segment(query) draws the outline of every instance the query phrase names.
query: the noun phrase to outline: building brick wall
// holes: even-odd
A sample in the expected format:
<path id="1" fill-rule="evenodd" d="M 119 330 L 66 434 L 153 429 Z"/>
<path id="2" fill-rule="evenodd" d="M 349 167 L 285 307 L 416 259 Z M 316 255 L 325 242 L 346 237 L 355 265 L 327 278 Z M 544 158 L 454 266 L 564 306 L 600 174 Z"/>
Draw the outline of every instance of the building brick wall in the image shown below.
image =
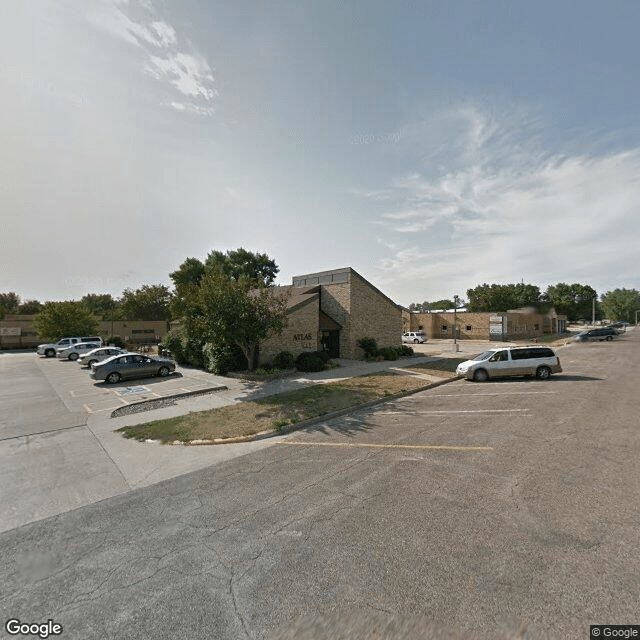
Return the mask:
<path id="1" fill-rule="evenodd" d="M 351 297 L 350 293 L 351 289 L 351 273 L 348 282 L 336 284 L 321 285 L 320 300 L 320 307 L 323 312 L 341 326 L 340 335 L 340 351 L 341 357 L 351 357 L 346 355 L 349 351 L 351 328 Z"/>
<path id="2" fill-rule="evenodd" d="M 480 339 L 487 340 L 492 337 L 489 330 L 490 316 L 507 316 L 507 332 L 505 336 L 506 340 L 541 336 L 545 329 L 545 315 L 535 313 L 507 312 L 494 313 L 484 312 L 475 313 L 467 312 L 457 312 L 457 324 L 459 328 L 458 338 L 462 340 L 467 339 Z M 429 338 L 453 338 L 454 313 L 450 313 L 436 313 L 428 314 L 424 313 L 412 314 L 410 320 L 411 331 L 417 331 L 421 325 Z"/>
<path id="3" fill-rule="evenodd" d="M 319 311 L 318 296 L 314 296 L 310 301 L 290 312 L 287 317 L 287 323 L 281 334 L 271 336 L 260 344 L 259 365 L 271 364 L 275 355 L 281 351 L 290 351 L 295 357 L 305 351 L 317 351 L 319 347 Z"/>
<path id="4" fill-rule="evenodd" d="M 379 347 L 392 346 L 400 346 L 402 334 L 402 313 L 400 308 L 364 279 L 353 271 L 351 277 L 351 325 L 344 357 L 362 357 L 362 351 L 357 345 L 357 341 L 364 337 L 370 337 L 375 339 Z"/>

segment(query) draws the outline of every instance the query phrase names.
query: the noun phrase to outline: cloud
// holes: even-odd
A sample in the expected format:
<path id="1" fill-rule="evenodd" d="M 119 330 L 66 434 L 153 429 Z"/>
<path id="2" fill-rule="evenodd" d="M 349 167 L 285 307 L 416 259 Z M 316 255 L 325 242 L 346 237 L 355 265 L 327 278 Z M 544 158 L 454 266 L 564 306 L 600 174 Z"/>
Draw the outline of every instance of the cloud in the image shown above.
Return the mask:
<path id="1" fill-rule="evenodd" d="M 164 58 L 157 56 L 151 56 L 145 70 L 156 79 L 164 79 L 171 83 L 183 95 L 191 97 L 201 97 L 207 100 L 213 99 L 217 94 L 211 85 L 214 79 L 209 66 L 204 58 L 182 53 L 175 53 Z"/>
<path id="2" fill-rule="evenodd" d="M 509 118 L 501 121 L 469 108 L 439 118 L 439 122 L 449 122 L 451 141 L 447 172 L 433 166 L 432 158 L 416 162 L 417 168 L 391 179 L 385 188 L 355 193 L 383 207 L 374 222 L 385 230 L 385 237 L 392 239 L 387 256 L 380 261 L 380 272 L 390 281 L 420 277 L 443 294 L 485 282 L 514 282 L 522 280 L 544 284 L 567 280 L 592 282 L 604 286 L 613 286 L 623 269 L 634 269 L 640 243 L 640 225 L 635 214 L 640 196 L 640 149 L 624 149 L 596 155 L 587 151 L 571 154 L 541 149 L 538 122 L 521 127 L 523 119 Z"/>
<path id="3" fill-rule="evenodd" d="M 155 79 L 166 83 L 183 95 L 192 99 L 188 103 L 173 100 L 166 103 L 176 110 L 206 116 L 215 113 L 211 103 L 218 94 L 214 86 L 214 77 L 208 62 L 200 53 L 182 51 L 178 45 L 178 35 L 174 27 L 164 20 L 153 20 L 147 25 L 145 21 L 132 19 L 131 14 L 142 9 L 155 16 L 153 5 L 147 0 L 138 0 L 134 3 L 127 0 L 101 0 L 97 7 L 87 13 L 87 20 L 96 28 L 120 40 L 135 46 L 142 52 L 143 60 L 141 64 L 143 71 Z"/>

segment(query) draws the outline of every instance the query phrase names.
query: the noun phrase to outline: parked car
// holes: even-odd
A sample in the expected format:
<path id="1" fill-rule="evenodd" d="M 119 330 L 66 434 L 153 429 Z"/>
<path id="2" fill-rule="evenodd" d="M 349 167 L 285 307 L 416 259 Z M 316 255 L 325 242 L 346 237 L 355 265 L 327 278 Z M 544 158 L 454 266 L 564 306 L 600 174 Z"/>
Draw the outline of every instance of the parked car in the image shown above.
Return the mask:
<path id="1" fill-rule="evenodd" d="M 62 359 L 66 359 L 74 361 L 78 359 L 80 356 L 101 346 L 101 344 L 96 342 L 81 342 L 66 347 L 58 348 L 56 351 L 57 358 Z"/>
<path id="2" fill-rule="evenodd" d="M 96 343 L 96 346 L 102 346 L 103 342 L 101 337 L 96 336 L 90 336 L 86 337 L 66 337 L 61 339 L 56 343 L 47 343 L 38 345 L 36 353 L 39 355 L 44 355 L 47 357 L 52 357 L 56 356 L 57 349 L 63 348 L 81 342 L 91 342 Z"/>
<path id="3" fill-rule="evenodd" d="M 427 337 L 424 331 L 416 331 L 414 332 L 405 332 L 402 337 L 402 343 L 424 343 L 427 341 Z"/>
<path id="4" fill-rule="evenodd" d="M 164 377 L 175 371 L 176 363 L 169 359 L 129 353 L 118 356 L 113 356 L 96 364 L 92 365 L 91 377 L 98 381 L 104 380 L 109 383 L 116 383 L 123 379 L 156 376 Z"/>
<path id="5" fill-rule="evenodd" d="M 108 347 L 100 347 L 89 351 L 79 357 L 77 362 L 82 366 L 86 366 L 90 368 L 92 364 L 100 362 L 110 357 L 117 355 L 121 355 L 129 352 L 125 349 L 117 347 L 110 346 Z"/>
<path id="6" fill-rule="evenodd" d="M 532 346 L 528 347 L 510 347 L 494 348 L 484 352 L 467 361 L 461 363 L 457 368 L 456 373 L 470 380 L 482 382 L 490 378 L 513 376 L 529 376 L 534 375 L 540 379 L 548 379 L 552 373 L 558 373 L 562 371 L 559 358 L 552 348 L 540 346 Z"/>
<path id="7" fill-rule="evenodd" d="M 614 337 L 618 337 L 619 333 L 616 329 L 608 327 L 601 328 L 593 329 L 581 332 L 575 336 L 574 341 L 611 341 Z"/>

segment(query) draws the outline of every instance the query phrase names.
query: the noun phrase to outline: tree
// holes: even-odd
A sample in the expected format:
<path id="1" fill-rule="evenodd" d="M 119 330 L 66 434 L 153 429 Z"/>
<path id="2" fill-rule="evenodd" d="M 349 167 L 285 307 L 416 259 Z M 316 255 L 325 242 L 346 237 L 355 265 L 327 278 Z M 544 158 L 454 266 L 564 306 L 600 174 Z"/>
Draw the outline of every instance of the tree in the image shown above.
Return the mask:
<path id="1" fill-rule="evenodd" d="M 171 301 L 171 312 L 173 317 L 179 318 L 184 316 L 187 312 L 189 305 L 189 301 L 197 294 L 197 290 L 204 275 L 206 270 L 205 265 L 199 260 L 195 258 L 187 258 L 176 271 L 169 274 L 174 284 L 174 294 Z"/>
<path id="2" fill-rule="evenodd" d="M 593 300 L 597 298 L 597 293 L 591 286 L 575 283 L 570 285 L 565 283 L 559 283 L 557 284 L 548 286 L 543 299 L 554 307 L 557 313 L 566 315 L 569 321 L 590 318 L 592 315 L 592 310 Z"/>
<path id="3" fill-rule="evenodd" d="M 111 320 L 115 310 L 117 306 L 117 301 L 109 294 L 87 294 L 81 298 L 81 302 L 90 309 L 93 314 L 100 317 L 104 320 Z"/>
<path id="4" fill-rule="evenodd" d="M 91 313 L 90 309 L 80 302 L 74 301 L 65 301 L 63 302 L 46 302 L 41 310 L 33 320 L 34 329 L 40 338 L 51 341 L 55 341 L 64 336 L 79 336 L 96 334 L 99 328 L 98 321 Z"/>
<path id="5" fill-rule="evenodd" d="M 602 297 L 601 306 L 606 318 L 615 321 L 623 321 L 635 322 L 635 312 L 640 310 L 640 293 L 635 289 L 627 289 L 623 288 L 607 292 Z"/>
<path id="6" fill-rule="evenodd" d="M 43 304 L 37 300 L 34 299 L 23 302 L 18 306 L 17 313 L 22 314 L 35 314 L 39 312 L 43 308 Z"/>
<path id="7" fill-rule="evenodd" d="M 532 306 L 537 307 L 540 301 L 540 291 L 537 286 L 522 283 L 502 285 L 485 283 L 467 291 L 469 301 L 466 308 L 471 312 L 482 312 L 505 311 L 522 307 Z"/>
<path id="8" fill-rule="evenodd" d="M 437 300 L 431 303 L 430 304 L 430 310 L 446 310 L 454 308 L 454 301 L 447 299 L 440 299 L 442 300 Z M 457 306 L 461 306 L 460 304 Z"/>
<path id="9" fill-rule="evenodd" d="M 192 315 L 190 321 L 192 328 L 207 342 L 215 345 L 236 344 L 242 351 L 247 359 L 249 371 L 253 369 L 254 357 L 260 342 L 275 333 L 280 333 L 286 324 L 287 308 L 287 297 L 264 285 L 255 289 L 255 280 L 242 275 L 237 278 L 231 278 L 221 269 L 214 265 L 210 265 L 200 283 L 197 294 L 197 317 Z"/>
<path id="10" fill-rule="evenodd" d="M 165 285 L 144 285 L 137 290 L 125 289 L 119 302 L 119 314 L 122 319 L 131 320 L 146 320 L 150 321 L 159 320 L 171 320 L 170 303 L 172 297 L 168 287 Z"/>
<path id="11" fill-rule="evenodd" d="M 17 313 L 20 302 L 20 296 L 14 292 L 10 292 L 8 293 L 0 293 L 0 319 L 4 318 L 5 313 Z"/>
<path id="12" fill-rule="evenodd" d="M 225 254 L 219 251 L 211 251 L 206 259 L 205 266 L 210 267 L 214 266 L 218 268 L 230 279 L 236 281 L 243 277 L 254 287 L 272 285 L 279 270 L 274 260 L 265 253 L 261 254 L 248 251 L 241 247 L 235 251 L 229 251 Z"/>

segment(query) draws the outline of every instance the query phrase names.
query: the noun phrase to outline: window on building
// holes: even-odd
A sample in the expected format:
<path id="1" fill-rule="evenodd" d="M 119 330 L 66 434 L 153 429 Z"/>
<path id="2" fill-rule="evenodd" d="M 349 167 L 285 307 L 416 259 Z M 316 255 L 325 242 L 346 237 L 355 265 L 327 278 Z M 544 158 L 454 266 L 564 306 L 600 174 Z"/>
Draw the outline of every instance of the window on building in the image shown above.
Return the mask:
<path id="1" fill-rule="evenodd" d="M 466 325 L 465 330 L 468 331 L 472 331 L 472 326 L 470 325 Z"/>
<path id="2" fill-rule="evenodd" d="M 539 329 L 539 324 L 537 323 L 535 325 L 534 323 L 534 328 L 537 332 Z"/>
<path id="3" fill-rule="evenodd" d="M 448 330 L 448 325 L 444 324 L 442 326 L 442 332 L 447 332 Z"/>

